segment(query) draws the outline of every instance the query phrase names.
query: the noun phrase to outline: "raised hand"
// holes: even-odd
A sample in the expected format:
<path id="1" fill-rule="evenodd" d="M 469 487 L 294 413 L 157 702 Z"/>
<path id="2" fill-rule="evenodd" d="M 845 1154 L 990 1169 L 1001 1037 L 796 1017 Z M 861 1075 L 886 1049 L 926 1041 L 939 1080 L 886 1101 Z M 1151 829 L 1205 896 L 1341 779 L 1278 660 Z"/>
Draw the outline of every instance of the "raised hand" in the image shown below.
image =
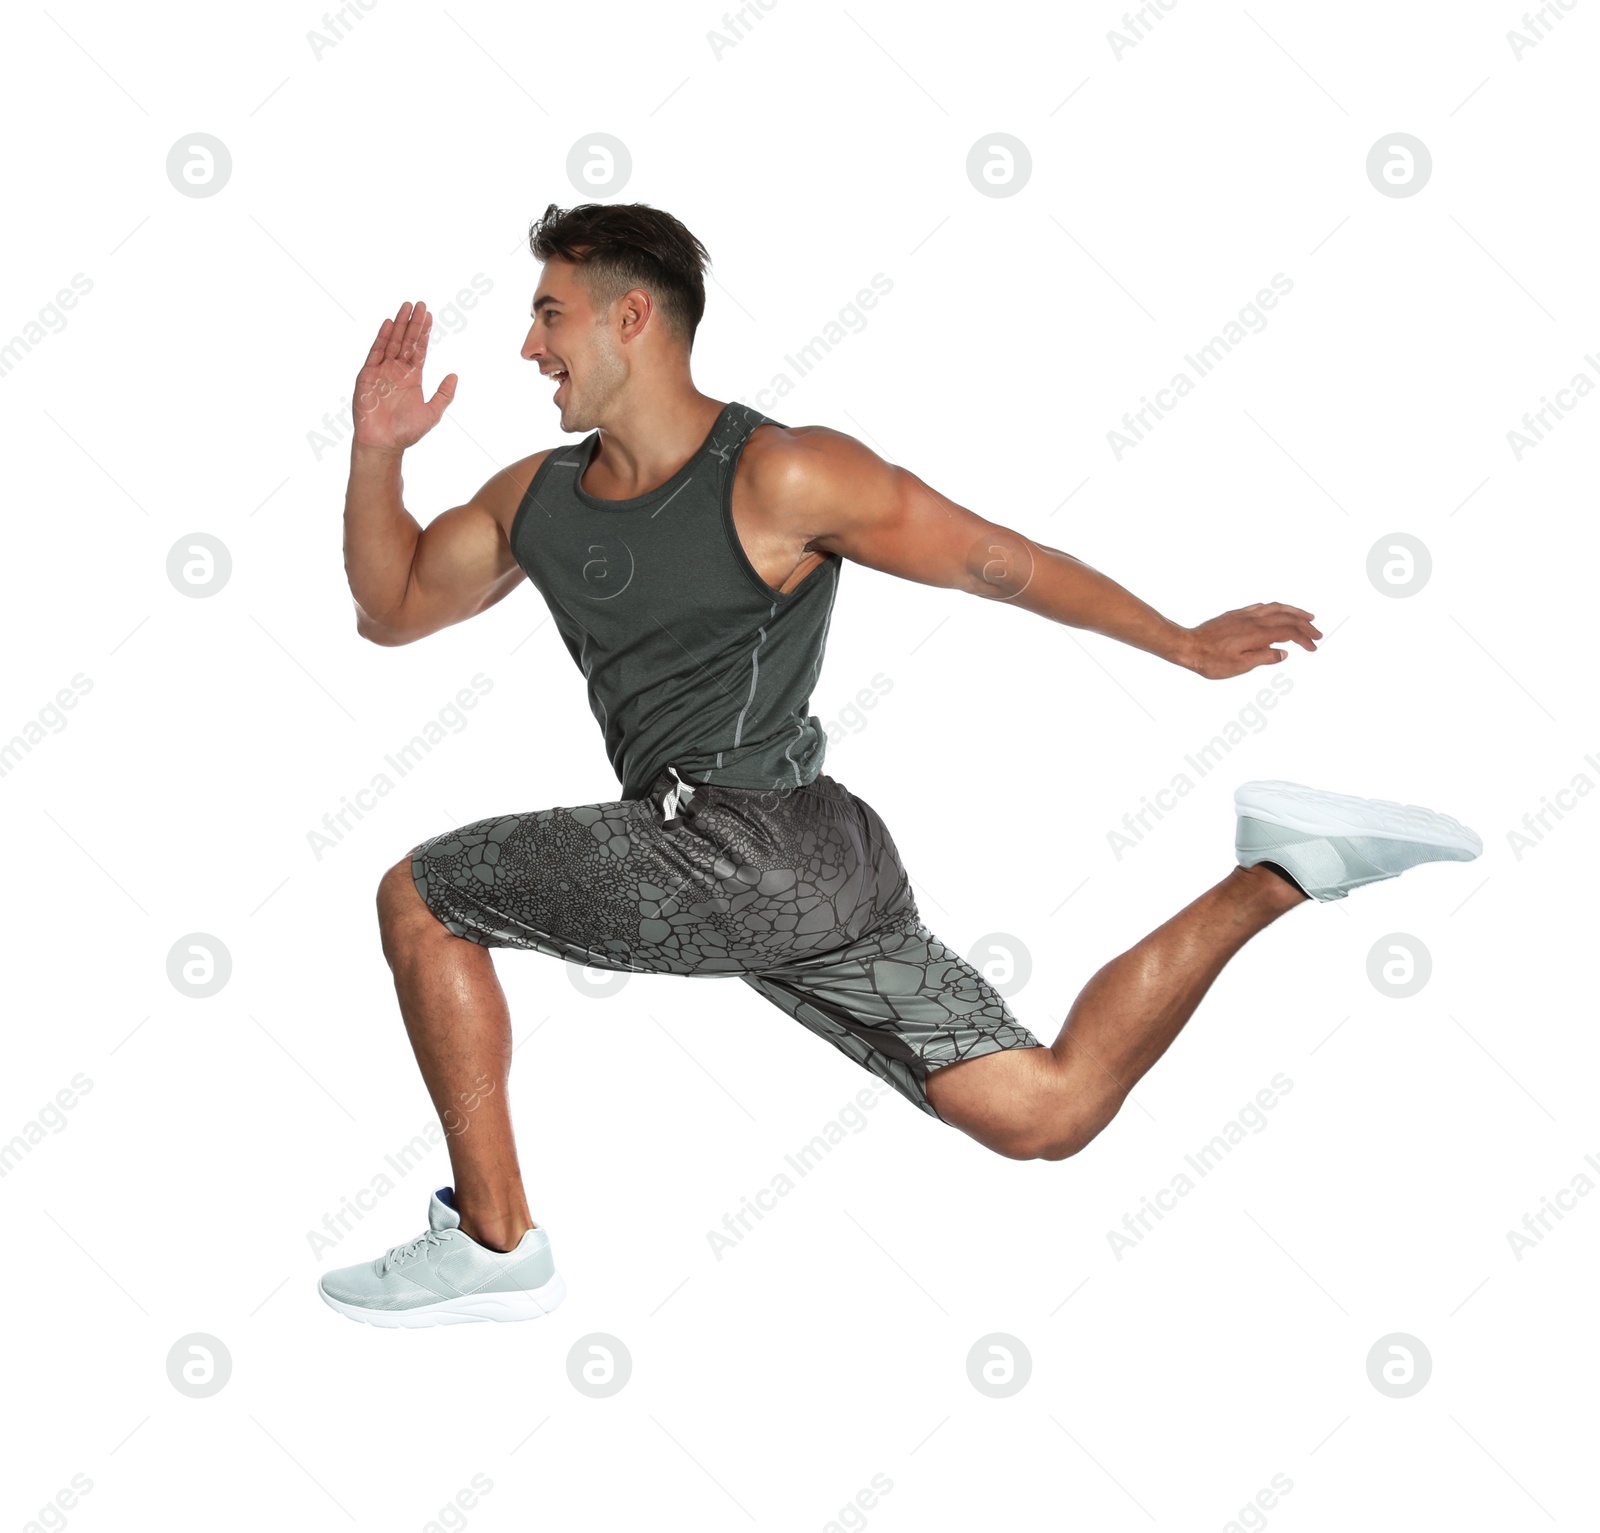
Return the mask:
<path id="1" fill-rule="evenodd" d="M 1188 630 L 1192 644 L 1186 662 L 1188 668 L 1209 679 L 1226 679 L 1249 671 L 1261 665 L 1279 663 L 1287 657 L 1287 649 L 1274 649 L 1272 644 L 1293 642 L 1313 653 L 1322 634 L 1313 626 L 1311 613 L 1282 603 L 1260 603 L 1230 611 Z"/>
<path id="2" fill-rule="evenodd" d="M 450 373 L 440 383 L 432 399 L 425 399 L 421 376 L 433 319 L 424 303 L 402 303 L 393 320 L 384 320 L 356 382 L 352 403 L 355 444 L 397 451 L 411 446 L 436 425 L 455 395 L 458 377 Z"/>

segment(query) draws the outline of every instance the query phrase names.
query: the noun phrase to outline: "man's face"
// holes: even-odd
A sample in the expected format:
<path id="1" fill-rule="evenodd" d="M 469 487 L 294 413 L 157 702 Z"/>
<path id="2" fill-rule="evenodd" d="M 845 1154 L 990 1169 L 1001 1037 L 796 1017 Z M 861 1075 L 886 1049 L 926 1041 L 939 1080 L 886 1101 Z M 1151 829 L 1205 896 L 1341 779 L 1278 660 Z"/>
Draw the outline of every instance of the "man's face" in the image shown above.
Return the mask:
<path id="1" fill-rule="evenodd" d="M 573 264 L 554 257 L 544 264 L 532 303 L 532 322 L 520 355 L 536 364 L 544 375 L 563 373 L 552 396 L 560 411 L 560 425 L 563 432 L 589 431 L 604 423 L 608 408 L 626 381 L 627 369 L 607 314 L 596 312 Z"/>

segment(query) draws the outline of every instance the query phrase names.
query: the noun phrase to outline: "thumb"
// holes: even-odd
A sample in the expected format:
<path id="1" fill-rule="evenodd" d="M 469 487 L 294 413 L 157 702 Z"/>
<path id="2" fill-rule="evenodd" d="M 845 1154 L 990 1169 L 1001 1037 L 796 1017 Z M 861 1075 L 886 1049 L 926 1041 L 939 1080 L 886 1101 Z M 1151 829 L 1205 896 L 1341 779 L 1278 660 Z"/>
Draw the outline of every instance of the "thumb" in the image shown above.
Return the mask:
<path id="1" fill-rule="evenodd" d="M 442 379 L 433 397 L 428 403 L 436 421 L 440 418 L 455 396 L 459 376 L 452 373 Z"/>

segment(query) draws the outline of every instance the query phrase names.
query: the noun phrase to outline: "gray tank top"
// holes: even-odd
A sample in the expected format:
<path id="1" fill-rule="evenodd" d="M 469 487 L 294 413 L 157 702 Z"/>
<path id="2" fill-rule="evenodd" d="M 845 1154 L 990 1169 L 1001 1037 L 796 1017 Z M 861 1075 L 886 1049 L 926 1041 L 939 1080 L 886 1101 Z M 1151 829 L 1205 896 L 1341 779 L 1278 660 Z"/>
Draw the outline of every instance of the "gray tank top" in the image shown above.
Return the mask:
<path id="1" fill-rule="evenodd" d="M 665 484 L 640 497 L 611 501 L 588 494 L 580 483 L 599 443 L 599 432 L 551 453 L 534 476 L 511 524 L 512 554 L 544 597 L 566 646 L 586 679 L 590 703 L 625 798 L 643 797 L 662 768 L 672 766 L 685 781 L 751 788 L 796 787 L 811 782 L 821 770 L 827 741 L 824 726 L 807 709 L 822 662 L 841 559 L 831 552 L 791 593 L 779 593 L 762 580 L 742 550 L 732 518 L 731 497 L 737 459 L 752 430 L 770 419 L 739 403 L 728 403 L 698 451 Z"/>

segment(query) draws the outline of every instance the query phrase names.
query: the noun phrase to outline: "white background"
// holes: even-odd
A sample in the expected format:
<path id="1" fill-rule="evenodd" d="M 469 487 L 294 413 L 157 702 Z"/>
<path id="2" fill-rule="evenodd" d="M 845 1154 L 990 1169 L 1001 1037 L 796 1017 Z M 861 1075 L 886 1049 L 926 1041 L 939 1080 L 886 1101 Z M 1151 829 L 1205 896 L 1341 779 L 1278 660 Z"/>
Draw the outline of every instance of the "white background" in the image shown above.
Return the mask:
<path id="1" fill-rule="evenodd" d="M 1593 1525 L 1595 1195 L 1518 1257 L 1506 1235 L 1600 1157 L 1590 947 L 1597 802 L 1587 794 L 1517 856 L 1507 835 L 1579 774 L 1600 783 L 1588 620 L 1595 560 L 1592 396 L 1518 459 L 1506 435 L 1600 350 L 1593 282 L 1596 10 L 1581 4 L 1517 59 L 1513 4 L 1174 6 L 1117 56 L 1115 5 L 1018 6 L 939 18 L 922 4 L 776 5 L 729 32 L 712 4 L 440 8 L 382 0 L 317 57 L 313 7 L 117 7 L 72 2 L 15 18 L 6 94 L 5 341 L 82 272 L 93 289 L 2 376 L 9 574 L 0 739 L 22 731 L 78 673 L 93 684 L 4 775 L 8 1025 L 0 1137 L 23 1134 L 77 1074 L 91 1082 L 0 1180 L 9 1245 L 6 1527 L 30 1527 L 76 1473 L 93 1486 L 48 1527 L 564 1528 L 1491 1528 Z M 373 897 L 381 872 L 424 836 L 487 815 L 617 796 L 578 675 L 529 585 L 477 620 L 397 651 L 360 641 L 340 558 L 346 449 L 314 449 L 385 313 L 491 284 L 428 366 L 462 375 L 456 405 L 406 462 L 406 503 L 425 523 L 511 460 L 562 441 L 545 385 L 518 355 L 535 280 L 528 221 L 591 195 L 566 175 L 571 147 L 602 131 L 632 152 L 625 199 L 672 210 L 714 257 L 694 367 L 702 390 L 850 432 L 966 506 L 1093 563 L 1184 624 L 1262 599 L 1308 607 L 1328 637 L 1318 653 L 1219 684 L 1016 610 L 846 567 L 814 711 L 833 722 L 880 672 L 893 686 L 830 746 L 825 769 L 885 815 L 932 929 L 964 953 L 1028 953 L 1017 1014 L 1048 1042 L 1089 974 L 1227 872 L 1236 783 L 1271 776 L 1445 809 L 1482 833 L 1485 854 L 1293 913 L 1246 948 L 1108 1130 L 1066 1163 L 1001 1160 L 892 1094 L 721 1261 L 706 1236 L 873 1080 L 738 984 L 637 976 L 602 1000 L 544 956 L 499 955 L 519 1040 L 512 1094 L 534 1216 L 549 1227 L 571 1298 L 546 1322 L 402 1332 L 350 1325 L 317 1300 L 316 1276 L 415 1234 L 448 1167 L 441 1148 L 320 1257 L 307 1237 L 431 1119 L 379 947 Z M 1293 292 L 1120 462 L 1106 435 L 1279 273 Z M 480 671 L 493 688 L 447 741 L 320 859 L 307 836 Z M 1120 1259 L 1108 1236 L 1280 1072 L 1292 1082 L 1256 1131 Z M 1294 686 L 1225 761 L 1119 859 L 1107 839 L 1272 677 Z M 781 401 L 757 392 L 879 272 L 891 293 Z M 1417 196 L 1382 196 L 1365 172 L 1369 148 L 1399 131 L 1428 145 L 1433 175 Z M 180 196 L 164 170 L 173 144 L 200 131 L 228 146 L 232 177 L 214 197 Z M 994 1400 L 968 1382 L 967 1351 L 993 1331 L 1019 1338 L 1033 1359 L 1026 1387 Z M 981 196 L 965 173 L 970 149 L 1000 131 L 1028 146 L 1032 177 L 1014 196 Z M 626 1344 L 633 1377 L 606 1400 L 568 1383 L 568 1350 L 596 1331 Z M 1426 1345 L 1432 1378 L 1404 1400 L 1368 1382 L 1368 1349 L 1398 1331 Z M 197 1400 L 168 1383 L 168 1349 L 198 1331 L 232 1356 L 228 1385 Z M 167 579 L 168 550 L 203 531 L 231 553 L 228 585 L 196 600 Z M 207 1000 L 168 981 L 168 950 L 197 931 L 226 946 L 232 978 Z M 1428 985 L 1396 1000 L 1368 980 L 1368 950 L 1399 932 L 1432 954 Z M 1368 580 L 1368 550 L 1400 531 L 1431 552 L 1427 586 L 1399 599 Z M 476 1474 L 493 1490 L 439 1520 Z M 893 1489 L 840 1520 L 876 1474 Z M 1276 1474 L 1293 1489 L 1239 1519 Z"/>

